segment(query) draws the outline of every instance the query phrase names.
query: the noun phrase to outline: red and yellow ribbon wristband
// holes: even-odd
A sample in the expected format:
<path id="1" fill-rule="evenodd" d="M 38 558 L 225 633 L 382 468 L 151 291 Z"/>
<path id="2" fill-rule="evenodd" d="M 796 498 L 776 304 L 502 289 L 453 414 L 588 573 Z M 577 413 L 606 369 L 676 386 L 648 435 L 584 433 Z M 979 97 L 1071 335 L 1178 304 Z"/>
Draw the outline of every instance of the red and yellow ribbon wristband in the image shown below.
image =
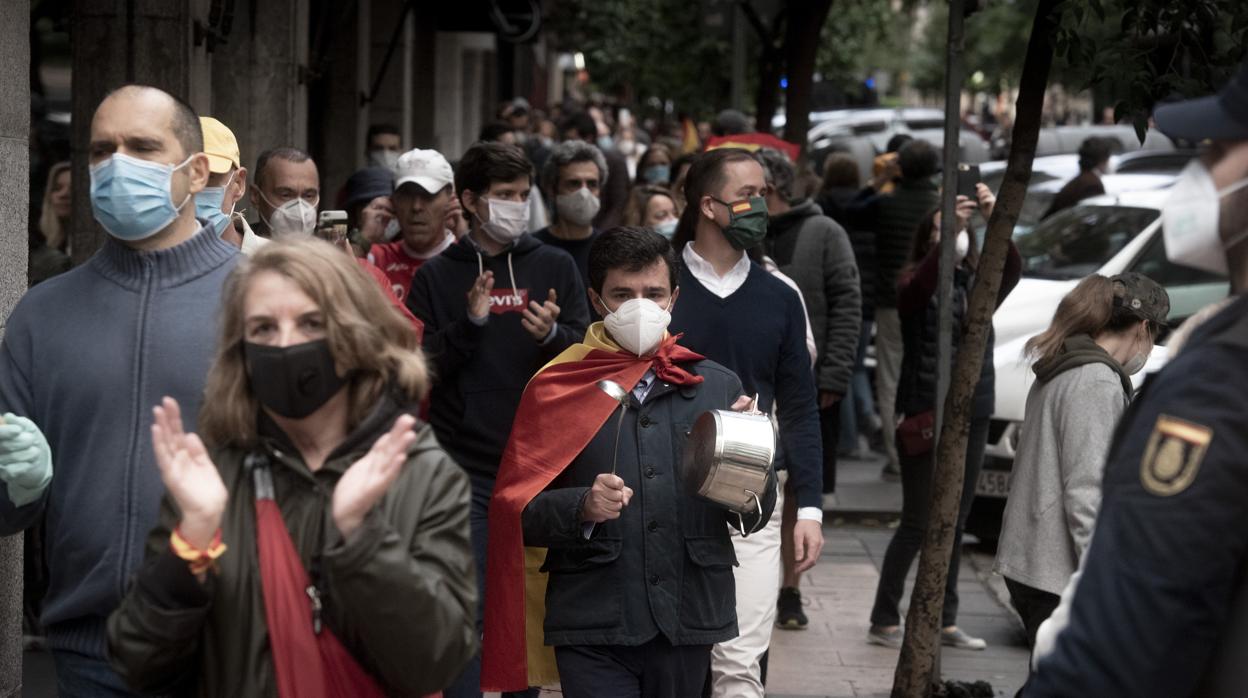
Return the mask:
<path id="1" fill-rule="evenodd" d="M 206 550 L 201 550 L 195 547 L 181 535 L 179 530 L 175 529 L 171 534 L 170 539 L 171 549 L 177 557 L 188 562 L 190 570 L 194 575 L 200 575 L 211 569 L 215 569 L 216 560 L 226 552 L 227 547 L 222 541 L 221 529 L 217 530 Z"/>

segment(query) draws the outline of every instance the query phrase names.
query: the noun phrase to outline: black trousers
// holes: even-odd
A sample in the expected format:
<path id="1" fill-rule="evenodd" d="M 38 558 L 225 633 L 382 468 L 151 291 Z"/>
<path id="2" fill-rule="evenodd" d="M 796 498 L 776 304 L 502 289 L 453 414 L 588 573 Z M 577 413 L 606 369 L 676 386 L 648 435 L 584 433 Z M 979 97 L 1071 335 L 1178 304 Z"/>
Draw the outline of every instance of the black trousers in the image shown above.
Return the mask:
<path id="1" fill-rule="evenodd" d="M 899 605 L 903 596 L 906 576 L 921 548 L 928 523 L 934 464 L 933 458 L 927 455 L 916 458 L 902 455 L 900 459 L 903 494 L 903 508 L 899 527 L 890 542 L 883 561 L 880 580 L 871 616 L 872 625 L 893 626 L 900 623 Z M 965 463 L 963 486 L 943 604 L 942 627 L 955 626 L 958 608 L 957 580 L 959 571 L 962 534 L 974 497 L 976 484 L 983 460 L 989 422 L 989 418 L 975 418 L 970 424 Z"/>
<path id="2" fill-rule="evenodd" d="M 673 646 L 662 635 L 640 646 L 559 646 L 554 649 L 563 695 L 567 698 L 687 698 L 700 696 L 709 670 L 711 645 Z"/>
<path id="3" fill-rule="evenodd" d="M 1038 628 L 1044 621 L 1050 617 L 1060 603 L 1060 596 L 1044 591 L 1005 577 L 1005 583 L 1011 599 L 1011 603 L 1022 619 L 1028 638 L 1029 647 L 1034 648 Z"/>
<path id="4" fill-rule="evenodd" d="M 840 437 L 840 405 L 839 401 L 827 409 L 820 410 L 819 414 L 823 455 L 823 485 L 822 492 L 827 493 L 834 493 L 836 489 L 836 479 L 837 461 Z"/>

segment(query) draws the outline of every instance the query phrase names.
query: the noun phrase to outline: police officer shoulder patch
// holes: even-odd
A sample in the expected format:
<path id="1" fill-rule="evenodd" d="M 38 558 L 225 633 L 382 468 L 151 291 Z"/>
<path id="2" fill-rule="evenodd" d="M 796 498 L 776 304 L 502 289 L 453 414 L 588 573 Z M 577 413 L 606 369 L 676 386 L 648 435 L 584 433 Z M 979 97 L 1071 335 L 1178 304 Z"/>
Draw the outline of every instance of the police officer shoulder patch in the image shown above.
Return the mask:
<path id="1" fill-rule="evenodd" d="M 1140 479 L 1145 490 L 1157 496 L 1170 496 L 1181 493 L 1189 487 L 1195 479 L 1214 433 L 1211 428 L 1162 414 L 1159 416 L 1146 448 L 1141 466 Z"/>

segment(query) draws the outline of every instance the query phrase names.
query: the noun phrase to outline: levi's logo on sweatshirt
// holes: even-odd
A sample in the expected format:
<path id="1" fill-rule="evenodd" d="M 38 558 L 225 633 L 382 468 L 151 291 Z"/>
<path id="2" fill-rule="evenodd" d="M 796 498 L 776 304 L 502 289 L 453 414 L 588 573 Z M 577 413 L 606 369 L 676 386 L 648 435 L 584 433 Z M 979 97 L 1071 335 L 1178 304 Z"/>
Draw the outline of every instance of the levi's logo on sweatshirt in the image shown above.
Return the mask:
<path id="1" fill-rule="evenodd" d="M 510 312 L 519 313 L 528 307 L 528 289 L 521 289 L 517 290 L 496 288 L 491 290 L 490 303 L 490 313 L 495 314 L 501 314 Z"/>

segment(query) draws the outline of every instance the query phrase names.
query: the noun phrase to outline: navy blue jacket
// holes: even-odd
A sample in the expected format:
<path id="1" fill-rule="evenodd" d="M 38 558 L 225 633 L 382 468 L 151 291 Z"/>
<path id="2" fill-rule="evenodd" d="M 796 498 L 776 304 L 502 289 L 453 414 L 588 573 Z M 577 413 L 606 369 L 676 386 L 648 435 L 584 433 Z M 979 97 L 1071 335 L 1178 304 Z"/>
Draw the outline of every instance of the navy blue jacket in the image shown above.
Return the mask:
<path id="1" fill-rule="evenodd" d="M 527 506 L 522 516 L 526 545 L 549 548 L 543 569 L 549 573 L 546 602 L 545 635 L 547 645 L 642 645 L 660 633 L 673 645 L 707 645 L 737 637 L 733 567 L 737 559 L 725 522 L 737 522 L 737 515 L 688 493 L 680 476 L 680 460 L 687 433 L 700 414 L 711 409 L 728 409 L 741 392 L 741 384 L 731 372 L 709 360 L 683 366 L 705 379 L 700 385 L 676 386 L 656 379 L 642 404 L 631 395 L 620 438 L 617 473 L 635 493 L 619 518 L 596 525 L 589 540 L 584 539 L 579 519 L 581 503 L 598 474 L 611 471 L 618 417 L 618 409 L 565 471 Z M 771 516 L 776 497 L 775 477 L 762 500 L 764 521 Z M 759 521 L 757 514 L 743 517 L 748 531 Z"/>
<path id="2" fill-rule="evenodd" d="M 789 471 L 799 507 L 822 507 L 822 452 L 815 383 L 805 339 L 806 320 L 798 293 L 754 263 L 744 284 L 726 299 L 712 294 L 682 265 L 679 277 L 680 295 L 673 309 L 671 332 L 684 334 L 680 344 L 732 370 L 740 378 L 745 395 L 759 394 L 759 409 L 768 413 L 778 404 L 779 444 L 778 466 Z"/>
<path id="3" fill-rule="evenodd" d="M 526 383 L 544 364 L 573 343 L 581 341 L 589 322 L 588 301 L 575 263 L 569 253 L 524 235 L 508 250 L 492 257 L 480 252 L 468 236 L 419 267 L 406 300 L 407 307 L 424 323 L 424 349 L 428 353 L 434 381 L 430 397 L 430 421 L 441 444 L 461 467 L 473 474 L 494 478 Z M 531 302 L 544 303 L 550 289 L 555 289 L 561 310 L 555 335 L 542 345 L 521 325 L 522 311 Z M 493 272 L 495 281 L 488 320 L 483 326 L 472 323 L 467 316 L 467 293 L 483 268 Z"/>

